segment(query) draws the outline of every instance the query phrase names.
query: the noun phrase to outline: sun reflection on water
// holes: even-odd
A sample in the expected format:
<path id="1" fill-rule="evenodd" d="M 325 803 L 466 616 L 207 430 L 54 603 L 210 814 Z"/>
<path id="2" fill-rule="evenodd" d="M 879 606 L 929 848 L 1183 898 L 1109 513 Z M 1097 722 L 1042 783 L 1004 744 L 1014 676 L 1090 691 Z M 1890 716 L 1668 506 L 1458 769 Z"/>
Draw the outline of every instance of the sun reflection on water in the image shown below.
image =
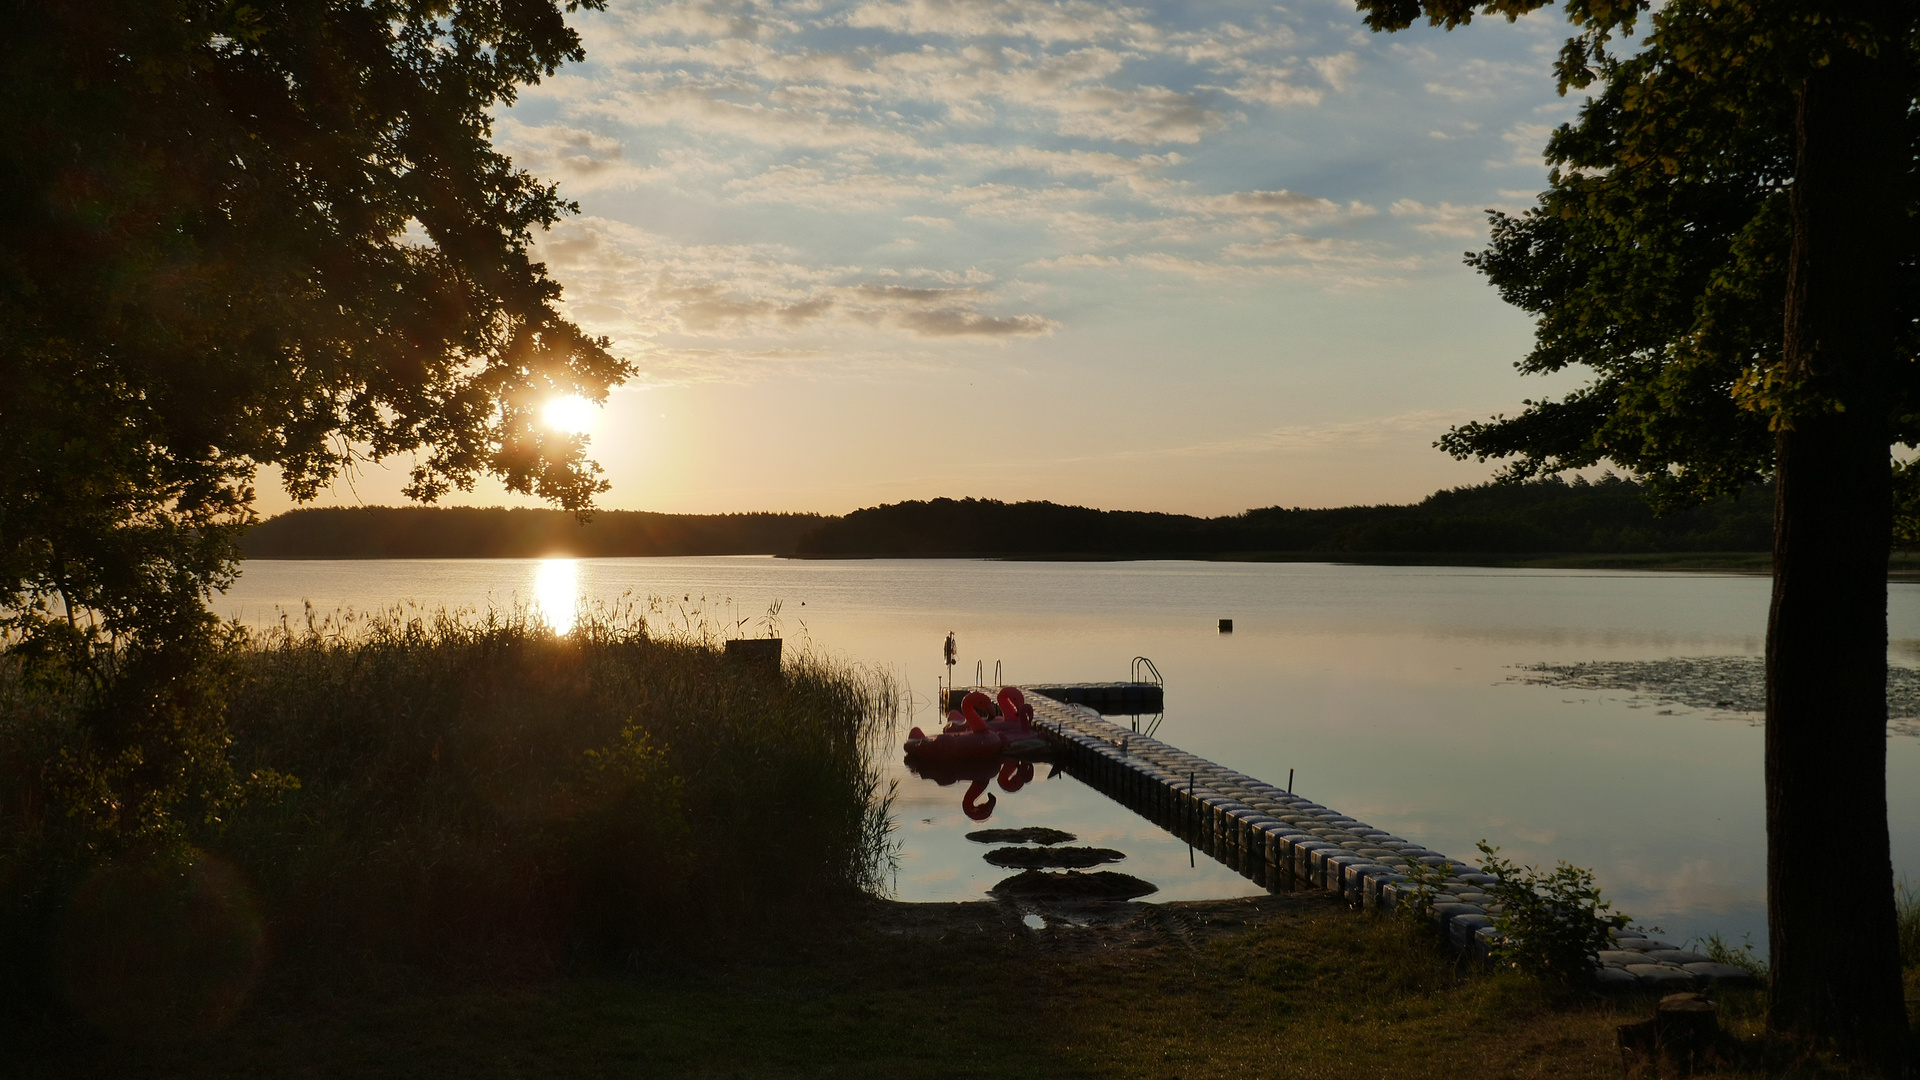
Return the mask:
<path id="1" fill-rule="evenodd" d="M 565 634 L 571 631 L 577 620 L 580 599 L 578 584 L 577 560 L 569 558 L 550 558 L 539 561 L 534 584 L 535 613 L 558 634 Z"/>

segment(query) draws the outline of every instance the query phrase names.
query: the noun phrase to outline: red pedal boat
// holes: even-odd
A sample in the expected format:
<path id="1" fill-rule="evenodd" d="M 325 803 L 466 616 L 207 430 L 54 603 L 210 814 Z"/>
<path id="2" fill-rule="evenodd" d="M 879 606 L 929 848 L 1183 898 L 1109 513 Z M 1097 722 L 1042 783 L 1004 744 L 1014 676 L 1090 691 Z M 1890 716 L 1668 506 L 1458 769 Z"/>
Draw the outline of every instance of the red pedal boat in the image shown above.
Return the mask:
<path id="1" fill-rule="evenodd" d="M 998 757 L 1008 744 L 1009 738 L 1006 733 L 990 729 L 985 718 L 979 714 L 974 699 L 991 704 L 986 695 L 975 692 L 966 696 L 962 710 L 950 711 L 945 729 L 938 734 L 930 736 L 917 726 L 910 731 L 904 746 L 907 756 L 936 761 L 947 761 Z"/>
<path id="2" fill-rule="evenodd" d="M 1007 751 L 1027 752 L 1046 748 L 1033 725 L 1034 712 L 1018 688 L 1009 686 L 999 690 L 998 702 L 979 691 L 970 692 L 963 698 L 960 709 L 948 713 L 948 721 L 940 733 L 930 736 L 917 726 L 911 730 L 904 746 L 907 755 L 928 760 L 958 760 L 992 757 Z"/>

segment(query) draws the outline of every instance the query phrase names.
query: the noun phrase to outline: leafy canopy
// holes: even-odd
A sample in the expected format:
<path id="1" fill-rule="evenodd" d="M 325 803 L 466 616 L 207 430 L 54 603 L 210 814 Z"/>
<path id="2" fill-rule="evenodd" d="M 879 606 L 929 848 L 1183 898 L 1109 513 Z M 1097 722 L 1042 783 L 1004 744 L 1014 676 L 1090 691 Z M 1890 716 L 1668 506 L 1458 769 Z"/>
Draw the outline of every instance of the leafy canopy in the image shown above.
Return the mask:
<path id="1" fill-rule="evenodd" d="M 1556 65 L 1562 90 L 1592 89 L 1574 122 L 1560 127 L 1548 140 L 1549 189 L 1522 215 L 1492 212 L 1491 244 L 1466 259 L 1499 289 L 1504 299 L 1537 317 L 1536 347 L 1518 366 L 1523 373 L 1543 374 L 1583 365 L 1594 373 L 1589 383 L 1561 398 L 1528 402 L 1524 413 L 1456 427 L 1438 445 L 1458 457 L 1510 459 L 1507 476 L 1524 478 L 1612 462 L 1633 472 L 1667 503 L 1729 494 L 1772 471 L 1775 432 L 1809 411 L 1850 407 L 1813 393 L 1783 362 L 1796 83 L 1840 48 L 1879 48 L 1862 26 L 1824 17 L 1809 4 L 1676 0 L 1649 16 L 1646 4 L 1569 3 L 1566 12 L 1578 30 Z M 1893 443 L 1920 443 L 1920 418 L 1915 415 L 1920 299 L 1911 250 L 1902 265 L 1903 339 L 1890 395 L 1855 407 L 1884 408 Z M 1481 14 L 1515 17 L 1543 5 L 1526 0 L 1483 4 L 1361 0 L 1371 27 L 1398 30 L 1423 15 L 1450 28 Z M 1644 19 L 1649 30 L 1638 51 L 1623 56 L 1611 46 Z M 1918 125 L 1894 136 L 1913 146 Z"/>
<path id="2" fill-rule="evenodd" d="M 490 472 L 512 489 L 583 510 L 605 486 L 579 438 L 538 425 L 538 407 L 557 393 L 599 398 L 630 371 L 557 311 L 561 288 L 529 254 L 534 233 L 575 208 L 490 146 L 490 111 L 582 51 L 554 0 L 0 0 L 0 322 L 0 448 L 0 602 L 16 632 L 99 631 L 123 640 L 174 638 L 205 622 L 204 598 L 232 577 L 237 533 L 250 523 L 255 471 L 273 465 L 295 498 L 309 498 L 361 458 L 412 457 L 410 496 L 429 501 Z M 569 0 L 566 9 L 602 7 L 602 0 Z"/>
<path id="3" fill-rule="evenodd" d="M 291 780 L 235 772 L 226 722 L 235 640 L 218 632 L 206 601 L 233 578 L 259 468 L 272 465 L 295 498 L 307 499 L 362 458 L 412 457 L 411 496 L 428 502 L 485 474 L 579 512 L 606 486 L 580 438 L 538 425 L 539 408 L 559 393 L 601 399 L 629 368 L 559 313 L 560 288 L 529 255 L 534 234 L 575 208 L 490 146 L 491 111 L 582 52 L 553 0 L 0 0 L 0 373 L 0 641 L 37 679 L 86 685 L 84 722 L 61 746 L 49 801 L 80 849 L 97 852 L 181 841 Z"/>

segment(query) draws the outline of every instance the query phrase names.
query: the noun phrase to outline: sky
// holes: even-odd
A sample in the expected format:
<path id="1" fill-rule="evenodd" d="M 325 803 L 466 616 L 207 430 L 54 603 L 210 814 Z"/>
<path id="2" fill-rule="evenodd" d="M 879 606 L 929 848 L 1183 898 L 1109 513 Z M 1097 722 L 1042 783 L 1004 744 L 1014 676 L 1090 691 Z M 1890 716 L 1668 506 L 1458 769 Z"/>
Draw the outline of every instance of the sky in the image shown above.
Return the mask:
<path id="1" fill-rule="evenodd" d="M 591 450 L 613 485 L 601 507 L 682 512 L 801 510 L 837 513 L 899 499 L 972 496 L 1217 515 L 1257 507 L 1402 502 L 1492 475 L 1494 464 L 1453 461 L 1431 445 L 1449 427 L 1573 385 L 1516 374 L 1532 330 L 1460 257 L 1485 244 L 1485 209 L 1522 210 L 1545 185 L 1544 139 L 1579 103 L 1556 95 L 1550 65 L 1568 29 L 1554 11 L 1454 30 L 1370 34 L 1349 2 L 1109 4 L 1069 0 L 825 0 L 648 4 L 611 0 L 608 11 L 573 16 L 588 54 L 496 114 L 495 142 L 521 166 L 556 181 L 581 210 L 540 239 L 538 254 L 565 288 L 565 311 L 640 372 L 592 417 Z M 400 503 L 407 460 L 338 483 L 321 504 Z M 449 503 L 534 505 L 487 484 Z M 265 477 L 262 510 L 286 507 Z"/>

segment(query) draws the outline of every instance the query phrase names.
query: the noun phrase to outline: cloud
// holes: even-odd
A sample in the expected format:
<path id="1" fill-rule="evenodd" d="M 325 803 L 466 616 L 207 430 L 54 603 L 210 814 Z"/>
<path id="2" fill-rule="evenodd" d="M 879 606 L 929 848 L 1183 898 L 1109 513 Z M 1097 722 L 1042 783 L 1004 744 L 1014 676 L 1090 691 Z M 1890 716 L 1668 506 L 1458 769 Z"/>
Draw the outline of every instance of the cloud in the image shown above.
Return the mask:
<path id="1" fill-rule="evenodd" d="M 1426 83 L 1427 92 L 1458 102 L 1491 98 L 1510 89 L 1523 78 L 1547 79 L 1547 73 L 1536 65 L 1511 62 L 1499 62 L 1477 58 L 1467 61 L 1440 78 Z"/>
<path id="2" fill-rule="evenodd" d="M 894 316 L 896 324 L 928 337 L 958 337 L 962 336 L 993 337 L 1031 336 L 1051 333 L 1058 325 L 1051 320 L 1035 315 L 1022 315 L 1007 317 L 994 317 L 959 308 L 939 308 L 935 309 L 900 311 Z"/>
<path id="3" fill-rule="evenodd" d="M 1228 245 L 1222 253 L 1225 257 L 1240 260 L 1291 259 L 1315 264 L 1332 265 L 1375 271 L 1412 271 L 1424 264 L 1419 256 L 1385 254 L 1375 245 L 1353 240 L 1287 234 L 1282 236 Z"/>
<path id="4" fill-rule="evenodd" d="M 1243 71 L 1257 66 L 1257 62 L 1248 58 L 1263 53 L 1277 53 L 1292 49 L 1298 44 L 1299 36 L 1292 28 L 1284 25 L 1247 28 L 1228 22 L 1206 30 L 1175 33 L 1162 38 L 1161 51 L 1197 65 L 1204 65 L 1218 71 Z"/>
<path id="5" fill-rule="evenodd" d="M 1048 3 L 1031 0 L 870 0 L 857 6 L 844 17 L 847 26 L 884 30 L 903 35 L 934 35 L 952 38 L 1027 38 L 1043 43 L 1091 41 L 1125 36 L 1146 15 L 1144 11 L 1081 0 Z"/>
<path id="6" fill-rule="evenodd" d="M 1357 53 L 1346 51 L 1337 54 L 1313 58 L 1309 63 L 1316 73 L 1336 92 L 1344 92 L 1348 87 L 1350 81 L 1360 68 Z"/>
<path id="7" fill-rule="evenodd" d="M 1209 133 L 1226 127 L 1230 119 L 1227 115 L 1206 107 L 1195 95 L 1152 85 L 1122 90 L 1103 86 L 1086 89 L 1050 104 L 1059 115 L 1058 130 L 1067 135 L 1158 145 L 1168 143 L 1195 143 Z"/>
<path id="8" fill-rule="evenodd" d="M 1201 213 L 1247 215 L 1275 215 L 1298 221 L 1323 221 L 1341 218 L 1357 218 L 1369 216 L 1377 212 L 1372 207 L 1356 202 L 1343 206 L 1329 199 L 1280 189 L 1247 191 L 1170 201 Z"/>
<path id="9" fill-rule="evenodd" d="M 1544 151 L 1547 138 L 1555 130 L 1555 125 L 1542 123 L 1519 123 L 1502 135 L 1502 140 L 1512 149 L 1509 158 L 1489 161 L 1490 166 L 1498 167 L 1511 166 L 1544 167 Z"/>
<path id="10" fill-rule="evenodd" d="M 933 177 L 862 168 L 851 169 L 807 163 L 773 166 L 758 174 L 729 180 L 721 187 L 732 198 L 745 202 L 765 202 L 849 211 L 869 211 L 936 194 L 940 185 Z"/>
<path id="11" fill-rule="evenodd" d="M 1465 138 L 1477 132 L 1481 126 L 1478 122 L 1462 121 L 1454 124 L 1455 132 L 1450 132 L 1436 129 L 1428 132 L 1429 137 L 1442 140 L 1451 140 Z"/>
<path id="12" fill-rule="evenodd" d="M 749 41 L 636 47 L 633 58 L 647 67 L 613 96 L 565 83 L 559 95 L 573 96 L 575 108 L 634 125 L 682 125 L 781 145 L 862 146 L 909 154 L 918 135 L 898 111 L 903 104 L 939 109 L 943 125 L 986 128 L 1038 125 L 1062 135 L 1144 144 L 1191 143 L 1232 120 L 1192 92 L 1119 78 L 1131 54 L 1105 45 L 1086 45 L 1063 51 L 973 45 L 947 50 L 916 49 L 893 52 L 869 47 L 836 53 L 805 50 L 784 51 Z"/>
<path id="13" fill-rule="evenodd" d="M 560 124 L 531 126 L 509 118 L 497 125 L 497 136 L 500 146 L 513 157 L 517 165 L 541 176 L 562 181 L 575 191 L 632 184 L 644 178 L 647 172 L 626 159 L 620 139 L 584 128 Z"/>
<path id="14" fill-rule="evenodd" d="M 1391 205 L 1390 212 L 1395 217 L 1414 219 L 1422 222 L 1413 226 L 1415 231 L 1427 236 L 1444 237 L 1479 238 L 1485 234 L 1485 216 L 1483 211 L 1446 202 L 1430 206 L 1413 199 L 1400 199 Z"/>
<path id="15" fill-rule="evenodd" d="M 698 356 L 711 372 L 733 357 L 781 355 L 783 364 L 850 351 L 861 333 L 936 359 L 942 350 L 1058 332 L 1050 313 L 1072 275 L 1133 274 L 1143 290 L 1171 290 L 1192 282 L 1229 287 L 1379 288 L 1428 268 L 1426 238 L 1479 236 L 1474 187 L 1436 187 L 1424 173 L 1389 188 L 1353 186 L 1346 162 L 1366 128 L 1347 112 L 1357 90 L 1436 104 L 1418 89 L 1502 92 L 1537 61 L 1445 63 L 1432 48 L 1387 41 L 1372 53 L 1316 20 L 1267 5 L 1241 5 L 1222 14 L 1063 0 L 685 0 L 617 10 L 581 19 L 590 59 L 530 88 L 497 122 L 502 144 L 521 166 L 561 181 L 568 194 L 629 193 L 582 199 L 604 214 L 652 224 L 641 230 L 602 217 L 568 224 L 540 243 L 582 322 L 645 355 Z M 1468 133 L 1478 121 L 1464 116 L 1418 120 L 1404 149 L 1415 162 L 1443 151 L 1420 132 Z M 1537 157 L 1542 117 L 1515 109 L 1486 123 L 1494 131 L 1524 117 L 1503 139 Z M 1023 265 L 1049 271 L 1046 282 L 1009 282 Z M 791 245 L 737 242 L 753 236 L 790 238 Z"/>
<path id="16" fill-rule="evenodd" d="M 1300 85 L 1293 81 L 1295 71 L 1290 67 L 1259 67 L 1248 70 L 1234 83 L 1220 87 L 1220 91 L 1238 100 L 1278 107 L 1317 106 L 1325 99 L 1325 92 L 1320 88 Z"/>
<path id="17" fill-rule="evenodd" d="M 758 5 L 715 2 L 672 2 L 621 11 L 617 18 L 619 37 L 630 41 L 664 37 L 702 37 L 741 40 L 762 40 L 791 32 L 798 27 L 793 21 L 772 17 L 766 8 Z M 606 48 L 611 34 L 590 34 L 589 44 Z"/>
<path id="18" fill-rule="evenodd" d="M 1132 253 L 1120 256 L 1080 253 L 1033 261 L 1026 267 L 1037 270 L 1136 270 L 1223 285 L 1251 286 L 1287 279 L 1314 280 L 1325 291 L 1346 291 L 1398 284 L 1403 280 L 1396 272 L 1416 269 L 1422 264 L 1416 256 L 1386 257 L 1332 242 L 1296 238 L 1300 244 L 1231 245 L 1224 254 L 1237 261 L 1225 262 L 1165 252 Z M 1259 262 L 1254 259 L 1283 260 Z"/>
<path id="19" fill-rule="evenodd" d="M 808 264 L 778 245 L 683 244 L 609 219 L 588 217 L 564 222 L 539 240 L 538 253 L 567 284 L 566 309 L 588 332 L 612 336 L 618 352 L 636 359 L 688 348 L 695 339 L 714 342 L 691 350 L 703 358 L 700 378 L 730 378 L 741 373 L 726 367 L 726 357 L 765 354 L 773 344 L 796 355 L 832 352 L 825 345 L 850 332 L 870 339 L 876 331 L 905 339 L 994 341 L 1053 333 L 1059 324 L 1039 313 L 995 311 L 1004 305 L 991 276 L 976 270 L 920 269 L 890 273 L 908 282 L 874 282 L 875 273 L 856 266 Z"/>
<path id="20" fill-rule="evenodd" d="M 686 84 L 657 89 L 629 89 L 577 103 L 575 113 L 639 127 L 677 126 L 702 133 L 705 138 L 732 137 L 769 145 L 824 149 L 855 148 L 913 156 L 918 147 L 912 135 L 817 109 L 774 105 L 763 99 L 735 101 L 724 95 L 725 86 Z"/>

